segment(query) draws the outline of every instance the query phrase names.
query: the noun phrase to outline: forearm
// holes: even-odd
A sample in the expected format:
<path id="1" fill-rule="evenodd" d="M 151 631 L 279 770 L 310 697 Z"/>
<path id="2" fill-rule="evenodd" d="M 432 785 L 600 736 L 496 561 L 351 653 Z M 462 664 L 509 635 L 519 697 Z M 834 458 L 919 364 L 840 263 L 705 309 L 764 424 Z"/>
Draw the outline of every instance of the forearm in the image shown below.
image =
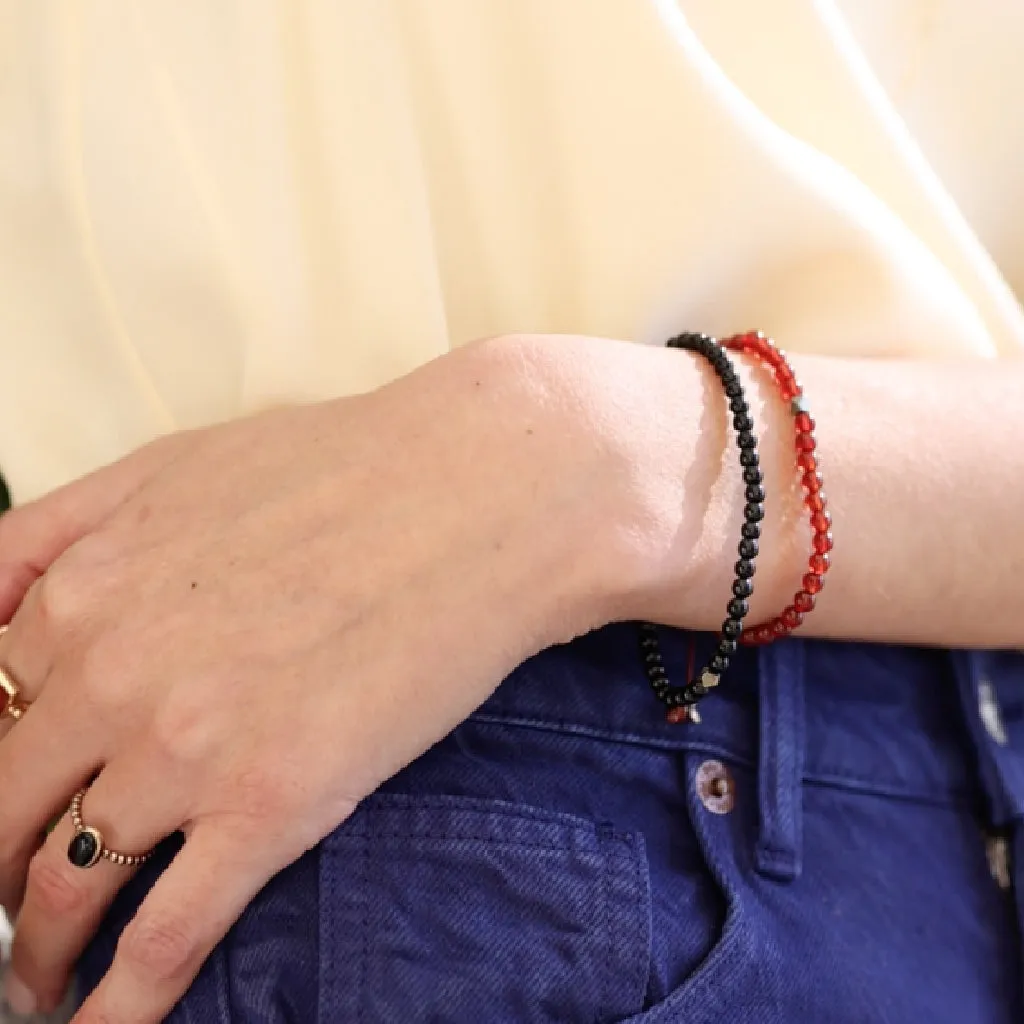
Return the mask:
<path id="1" fill-rule="evenodd" d="M 815 419 L 825 485 L 834 519 L 835 552 L 826 586 L 801 632 L 809 635 L 951 645 L 1024 647 L 1024 603 L 1018 597 L 1024 566 L 1024 452 L 1017 421 L 1024 402 L 1024 361 L 939 363 L 858 361 L 796 356 L 793 360 Z M 615 481 L 605 498 L 619 520 L 620 548 L 633 556 L 612 560 L 618 577 L 617 618 L 643 618 L 695 628 L 718 628 L 729 596 L 741 520 L 743 486 L 726 403 L 715 376 L 697 357 L 677 351 L 580 339 L 548 339 L 546 358 L 576 360 L 575 387 L 604 411 L 593 419 L 604 443 L 630 450 L 634 471 L 625 482 L 630 498 L 622 501 L 622 478 Z M 799 588 L 810 551 L 811 532 L 796 469 L 792 418 L 770 379 L 739 359 L 756 423 L 768 497 L 750 624 L 781 610 Z"/>

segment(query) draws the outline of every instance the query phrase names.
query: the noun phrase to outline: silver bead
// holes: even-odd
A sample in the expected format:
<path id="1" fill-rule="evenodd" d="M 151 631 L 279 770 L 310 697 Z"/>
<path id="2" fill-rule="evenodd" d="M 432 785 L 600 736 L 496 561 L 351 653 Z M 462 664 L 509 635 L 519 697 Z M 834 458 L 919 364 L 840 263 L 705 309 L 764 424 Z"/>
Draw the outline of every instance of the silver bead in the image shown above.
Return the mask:
<path id="1" fill-rule="evenodd" d="M 720 681 L 720 675 L 717 674 L 709 670 L 705 670 L 700 677 L 700 682 L 707 688 L 712 688 L 718 685 Z"/>

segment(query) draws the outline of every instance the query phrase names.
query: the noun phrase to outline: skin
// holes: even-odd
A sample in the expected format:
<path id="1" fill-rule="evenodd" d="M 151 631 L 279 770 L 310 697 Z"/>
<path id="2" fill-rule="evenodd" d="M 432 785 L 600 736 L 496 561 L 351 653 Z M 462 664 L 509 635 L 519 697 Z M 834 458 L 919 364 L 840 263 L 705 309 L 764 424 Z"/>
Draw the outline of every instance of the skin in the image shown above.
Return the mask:
<path id="1" fill-rule="evenodd" d="M 179 828 L 187 841 L 121 938 L 113 968 L 75 1017 L 76 1024 L 159 1022 L 179 999 L 210 951 L 266 881 L 342 822 L 360 800 L 463 720 L 526 657 L 609 621 L 642 618 L 698 629 L 721 623 L 735 557 L 742 487 L 719 385 L 691 355 L 599 339 L 515 336 L 473 344 L 367 396 L 290 409 L 168 438 L 0 520 L 0 618 L 13 617 L 0 656 L 34 705 L 21 723 L 0 725 L 0 902 L 19 913 L 13 957 L 18 986 L 43 1010 L 61 1001 L 72 965 L 130 872 L 103 862 L 84 872 L 65 859 L 72 828 L 66 817 L 40 848 L 38 836 L 94 775 L 83 813 L 116 849 L 142 852 Z M 1024 534 L 1017 529 L 1024 479 L 1024 446 L 1015 443 L 1014 410 L 1024 390 L 1024 364 L 884 364 L 794 359 L 817 419 L 837 543 L 835 566 L 806 632 L 817 635 L 1024 648 L 1024 622 L 1008 600 L 1024 569 Z M 745 367 L 770 495 L 751 621 L 781 609 L 798 585 L 809 550 L 809 529 L 795 482 L 791 419 L 767 380 Z"/>

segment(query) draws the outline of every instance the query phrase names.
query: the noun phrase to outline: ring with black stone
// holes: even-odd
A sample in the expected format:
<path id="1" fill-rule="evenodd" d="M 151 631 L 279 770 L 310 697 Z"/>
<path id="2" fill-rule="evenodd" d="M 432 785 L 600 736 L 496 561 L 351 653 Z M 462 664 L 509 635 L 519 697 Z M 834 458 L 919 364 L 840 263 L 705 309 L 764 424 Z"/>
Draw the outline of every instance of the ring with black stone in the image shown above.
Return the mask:
<path id="1" fill-rule="evenodd" d="M 82 803 L 88 788 L 82 788 L 73 797 L 70 807 L 70 814 L 75 834 L 68 847 L 67 855 L 70 863 L 76 867 L 84 869 L 94 866 L 103 858 L 118 866 L 135 867 L 144 863 L 152 856 L 152 851 L 139 855 L 124 854 L 113 850 L 105 846 L 102 834 L 99 830 L 84 823 L 82 816 Z"/>

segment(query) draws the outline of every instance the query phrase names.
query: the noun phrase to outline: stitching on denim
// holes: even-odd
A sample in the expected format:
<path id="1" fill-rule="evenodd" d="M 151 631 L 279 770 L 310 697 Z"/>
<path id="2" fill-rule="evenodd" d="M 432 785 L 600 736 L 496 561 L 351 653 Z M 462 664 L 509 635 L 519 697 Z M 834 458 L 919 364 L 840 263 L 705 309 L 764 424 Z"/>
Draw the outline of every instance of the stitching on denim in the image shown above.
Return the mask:
<path id="1" fill-rule="evenodd" d="M 602 901 L 602 921 L 601 960 L 603 964 L 602 978 L 599 984 L 599 997 L 594 1017 L 594 1021 L 600 1021 L 605 1014 L 605 1008 L 609 1006 L 608 988 L 612 965 L 613 930 L 610 925 L 609 884 L 610 865 L 613 858 L 609 850 L 600 859 L 601 864 L 600 881 Z"/>
<path id="2" fill-rule="evenodd" d="M 599 849 L 581 849 L 570 842 L 544 842 L 513 838 L 478 835 L 471 835 L 462 830 L 451 830 L 434 831 L 413 828 L 373 829 L 366 832 L 338 834 L 332 837 L 332 842 L 360 842 L 366 844 L 371 840 L 390 839 L 404 839 L 431 840 L 445 842 L 471 842 L 489 846 L 504 846 L 520 849 L 532 849 L 594 856 L 600 853 Z"/>
<path id="3" fill-rule="evenodd" d="M 368 836 L 363 836 L 362 879 L 361 889 L 363 893 L 362 935 L 360 969 L 358 991 L 357 1018 L 360 1023 L 365 1019 L 364 1012 L 367 1000 L 366 995 L 368 978 L 370 910 L 371 901 L 365 896 L 370 882 L 369 874 L 370 866 L 370 845 Z"/>
<path id="4" fill-rule="evenodd" d="M 496 727 L 509 726 L 531 728 L 549 732 L 559 732 L 607 741 L 642 746 L 670 753 L 694 752 L 713 755 L 734 765 L 750 769 L 754 768 L 753 761 L 724 742 L 710 737 L 688 740 L 685 745 L 640 734 L 624 733 L 565 723 L 559 720 L 477 714 L 468 720 L 474 724 Z M 802 783 L 824 786 L 832 785 L 852 791 L 862 791 L 868 794 L 940 806 L 958 805 L 973 796 L 968 788 L 944 788 L 937 792 L 928 792 L 916 786 L 906 787 L 897 782 L 857 775 L 838 766 L 821 765 L 813 772 L 803 771 Z"/>

